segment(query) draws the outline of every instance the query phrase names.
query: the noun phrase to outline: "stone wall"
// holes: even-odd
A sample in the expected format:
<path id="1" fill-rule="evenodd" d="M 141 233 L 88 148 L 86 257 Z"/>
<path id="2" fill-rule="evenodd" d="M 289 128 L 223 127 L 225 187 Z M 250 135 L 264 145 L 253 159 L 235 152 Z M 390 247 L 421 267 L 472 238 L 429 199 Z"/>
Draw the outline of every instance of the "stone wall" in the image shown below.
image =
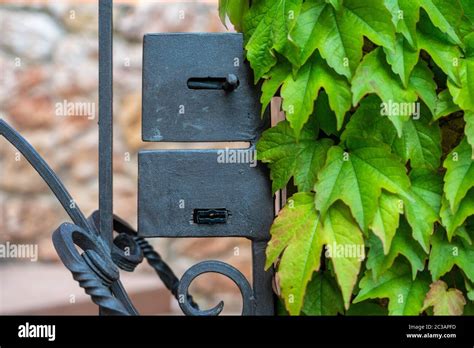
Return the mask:
<path id="1" fill-rule="evenodd" d="M 94 1 L 2 1 L 0 7 L 0 114 L 29 140 L 60 177 L 84 213 L 88 215 L 97 208 L 98 193 L 97 174 L 97 99 L 98 93 L 97 6 Z M 142 143 L 140 131 L 142 36 L 147 32 L 212 32 L 225 30 L 217 16 L 217 1 L 158 2 L 154 1 L 121 2 L 114 7 L 115 36 L 114 41 L 114 212 L 136 227 L 137 193 L 137 150 L 149 147 L 155 148 L 174 145 Z M 59 262 L 51 242 L 51 233 L 61 222 L 68 221 L 68 217 L 40 178 L 23 158 L 4 140 L 0 140 L 0 240 L 15 243 L 38 243 L 40 262 Z M 242 239 L 220 239 L 152 240 L 157 249 L 179 275 L 199 260 L 220 259 L 236 266 L 250 278 L 250 243 Z M 214 275 L 205 275 L 196 280 L 192 287 L 195 295 L 201 302 L 213 304 L 220 298 L 228 301 L 227 312 L 239 312 L 240 302 L 238 293 L 230 280 Z M 92 108 L 86 116 L 81 110 L 61 111 L 62 106 L 78 102 Z M 0 266 L 5 267 L 6 263 L 20 261 L 0 260 Z"/>

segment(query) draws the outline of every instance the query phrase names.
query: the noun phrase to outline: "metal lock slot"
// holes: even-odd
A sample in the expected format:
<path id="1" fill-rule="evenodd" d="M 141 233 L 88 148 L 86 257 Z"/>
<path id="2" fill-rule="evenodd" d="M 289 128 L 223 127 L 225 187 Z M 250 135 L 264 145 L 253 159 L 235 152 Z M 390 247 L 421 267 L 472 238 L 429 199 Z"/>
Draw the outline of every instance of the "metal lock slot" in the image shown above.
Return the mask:
<path id="1" fill-rule="evenodd" d="M 230 74 L 225 77 L 196 77 L 188 79 L 187 83 L 188 89 L 205 90 L 223 90 L 227 92 L 231 92 L 236 89 L 239 85 L 239 81 L 236 75 Z"/>
<path id="2" fill-rule="evenodd" d="M 227 222 L 228 215 L 230 215 L 226 208 L 219 208 L 217 209 L 194 209 L 193 214 L 193 219 L 194 223 L 199 224 L 222 224 Z"/>

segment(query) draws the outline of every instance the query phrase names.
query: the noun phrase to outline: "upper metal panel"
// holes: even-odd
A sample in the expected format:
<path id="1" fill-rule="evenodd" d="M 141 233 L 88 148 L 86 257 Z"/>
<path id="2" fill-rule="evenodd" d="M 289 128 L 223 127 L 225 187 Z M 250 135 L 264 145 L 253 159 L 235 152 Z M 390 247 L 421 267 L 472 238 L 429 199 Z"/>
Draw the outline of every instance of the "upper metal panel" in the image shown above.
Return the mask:
<path id="1" fill-rule="evenodd" d="M 143 71 L 142 135 L 143 141 L 253 141 L 263 127 L 260 115 L 259 88 L 253 84 L 253 77 L 248 64 L 244 63 L 242 34 L 234 33 L 167 33 L 163 34 L 147 34 L 144 38 Z M 225 78 L 231 74 L 235 75 L 238 79 L 239 86 L 233 91 L 226 91 L 222 89 L 201 89 L 203 79 L 212 78 L 210 82 Z"/>

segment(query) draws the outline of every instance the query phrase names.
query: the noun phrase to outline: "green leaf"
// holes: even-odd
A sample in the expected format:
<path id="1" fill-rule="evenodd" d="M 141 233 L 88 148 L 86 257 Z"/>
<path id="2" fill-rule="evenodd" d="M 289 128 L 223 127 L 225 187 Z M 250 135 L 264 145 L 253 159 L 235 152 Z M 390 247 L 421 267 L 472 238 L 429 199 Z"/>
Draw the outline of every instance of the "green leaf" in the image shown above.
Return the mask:
<path id="1" fill-rule="evenodd" d="M 300 14 L 290 34 L 289 40 L 284 52 L 284 54 L 293 65 L 297 68 L 301 67 L 315 51 L 319 39 L 318 26 L 318 21 L 322 11 L 328 6 L 323 0 L 308 0 L 303 3 Z"/>
<path id="2" fill-rule="evenodd" d="M 466 301 L 461 291 L 454 289 L 449 289 L 446 283 L 440 280 L 438 280 L 430 285 L 430 289 L 426 296 L 423 307 L 423 310 L 426 310 L 427 308 L 432 306 L 434 311 L 434 315 L 462 315 L 464 310 L 464 306 L 466 305 Z"/>
<path id="3" fill-rule="evenodd" d="M 267 106 L 270 104 L 271 100 L 275 95 L 278 90 L 283 83 L 291 73 L 291 66 L 286 60 L 282 60 L 276 65 L 266 74 L 265 79 L 262 85 L 262 92 L 261 96 L 260 101 L 262 105 L 261 112 L 262 116 L 266 110 Z"/>
<path id="4" fill-rule="evenodd" d="M 237 31 L 242 31 L 242 20 L 244 16 L 248 10 L 249 6 L 249 0 L 219 0 L 219 15 L 222 23 L 226 26 L 226 16 L 228 16 L 231 22 L 234 26 Z"/>
<path id="5" fill-rule="evenodd" d="M 454 103 L 451 95 L 448 89 L 446 89 L 439 93 L 438 96 L 435 108 L 434 116 L 433 118 L 434 120 L 438 120 L 439 118 L 444 117 L 460 110 L 459 106 Z"/>
<path id="6" fill-rule="evenodd" d="M 341 289 L 346 310 L 349 307 L 352 291 L 357 281 L 361 263 L 365 256 L 364 242 L 362 233 L 351 215 L 349 210 L 340 201 L 329 209 L 324 219 L 323 240 L 326 245 L 326 256 L 331 258 L 338 283 Z"/>
<path id="7" fill-rule="evenodd" d="M 397 196 L 382 192 L 380 197 L 378 206 L 376 207 L 376 211 L 373 222 L 369 227 L 380 240 L 383 247 L 383 253 L 388 254 L 391 246 L 392 240 L 399 225 L 400 207 L 400 202 L 402 202 Z"/>
<path id="8" fill-rule="evenodd" d="M 368 301 L 362 301 L 364 302 L 353 304 L 351 305 L 350 310 L 346 311 L 345 315 L 350 316 L 386 316 L 388 313 L 387 309 L 379 305 L 379 304 Z"/>
<path id="9" fill-rule="evenodd" d="M 420 17 L 420 22 L 418 28 L 418 44 L 419 48 L 425 50 L 431 57 L 434 61 L 443 71 L 446 74 L 457 84 L 460 84 L 459 75 L 459 70 L 458 63 L 461 57 L 461 52 L 458 46 L 451 44 L 443 33 L 440 32 L 429 20 L 425 14 Z"/>
<path id="10" fill-rule="evenodd" d="M 317 140 L 317 129 L 315 129 L 308 124 L 303 130 L 298 141 L 295 136 L 295 133 L 287 121 L 281 121 L 276 126 L 265 131 L 262 136 L 257 145 L 257 155 L 259 160 L 268 163 L 271 171 L 272 187 L 273 193 L 286 186 L 291 177 L 295 177 L 295 182 L 300 192 L 308 192 L 312 190 L 316 181 L 318 172 L 325 164 L 327 153 L 332 144 L 332 140 L 328 139 L 323 139 Z"/>
<path id="11" fill-rule="evenodd" d="M 461 83 L 461 87 L 459 87 L 453 82 L 448 80 L 448 87 L 450 92 L 453 97 L 454 102 L 458 105 L 464 110 L 474 111 L 474 61 L 473 57 L 468 59 L 461 59 L 460 62 L 459 74 Z"/>
<path id="12" fill-rule="evenodd" d="M 326 135 L 338 135 L 339 133 L 337 127 L 337 118 L 334 112 L 331 110 L 327 93 L 323 89 L 320 93 L 315 104 L 315 108 L 312 117 L 314 117 L 317 125 Z"/>
<path id="13" fill-rule="evenodd" d="M 356 303 L 369 299 L 380 298 L 389 298 L 389 303 L 388 307 L 390 315 L 418 315 L 422 310 L 423 300 L 429 288 L 429 277 L 424 273 L 419 273 L 413 281 L 410 268 L 405 262 L 398 261 L 378 279 L 375 279 L 369 270 L 365 275 L 360 282 L 360 291 L 354 301 Z"/>
<path id="14" fill-rule="evenodd" d="M 341 10 L 343 4 L 343 0 L 325 0 L 326 2 L 331 4 L 337 11 Z"/>
<path id="15" fill-rule="evenodd" d="M 349 206 L 356 220 L 363 231 L 367 231 L 369 225 L 373 220 L 376 213 L 378 202 L 382 189 L 392 193 L 400 193 L 408 189 L 409 183 L 405 167 L 395 156 L 391 154 L 388 148 L 376 141 L 361 138 L 351 137 L 346 140 L 349 151 L 345 152 L 340 146 L 334 146 L 329 150 L 325 167 L 319 172 L 318 181 L 315 186 L 316 196 L 316 207 L 324 216 L 332 204 L 340 199 Z"/>
<path id="16" fill-rule="evenodd" d="M 358 67 L 352 82 L 353 105 L 357 104 L 363 96 L 370 93 L 374 93 L 378 95 L 386 105 L 399 105 L 402 103 L 414 103 L 418 97 L 416 91 L 410 88 L 405 89 L 398 78 L 394 75 L 386 62 L 382 49 L 378 48 L 365 56 L 363 61 Z M 402 133 L 403 122 L 409 118 L 409 114 L 403 113 L 396 115 L 387 115 L 397 130 L 399 137 Z"/>
<path id="17" fill-rule="evenodd" d="M 411 186 L 408 192 L 402 195 L 404 203 L 406 219 L 412 228 L 413 232 L 413 236 L 420 244 L 427 253 L 429 250 L 429 241 L 434 229 L 434 223 L 439 221 L 439 213 L 441 204 L 442 188 L 442 180 L 440 174 L 424 169 L 413 170 L 410 174 Z"/>
<path id="18" fill-rule="evenodd" d="M 464 114 L 464 119 L 466 123 L 465 128 L 465 133 L 467 141 L 471 146 L 473 151 L 472 154 L 471 159 L 473 159 L 474 161 L 474 111 L 465 111 Z"/>
<path id="19" fill-rule="evenodd" d="M 428 267 L 431 273 L 433 281 L 437 280 L 442 276 L 447 273 L 456 265 L 460 268 L 472 283 L 474 280 L 474 264 L 472 260 L 474 259 L 474 247 L 454 237 L 450 243 L 446 238 L 444 232 L 440 229 L 433 235 L 432 242 L 432 247 L 429 259 L 429 265 Z"/>
<path id="20" fill-rule="evenodd" d="M 356 137 L 371 138 L 385 143 L 391 147 L 396 138 L 398 138 L 396 129 L 386 116 L 383 116 L 381 110 L 383 109 L 384 105 L 378 96 L 373 94 L 367 96 L 362 99 L 359 106 L 354 114 L 350 118 L 341 136 L 341 140 L 344 141 L 351 137 Z"/>
<path id="21" fill-rule="evenodd" d="M 381 104 L 380 99 L 372 95 L 363 99 L 357 111 L 352 115 L 341 137 L 343 141 L 352 135 L 375 139 L 383 142 L 392 147 L 392 150 L 403 159 L 405 163 L 409 161 L 412 168 L 425 168 L 436 169 L 440 166 L 441 148 L 441 132 L 438 123 L 430 123 L 431 119 L 428 111 L 424 105 L 417 104 L 416 116 L 410 118 L 402 124 L 402 135 L 399 139 L 394 127 L 384 114 L 390 113 L 390 104 Z"/>
<path id="22" fill-rule="evenodd" d="M 423 271 L 425 262 L 427 256 L 417 242 L 412 238 L 411 234 L 412 232 L 410 227 L 404 219 L 402 220 L 391 245 L 389 252 L 384 254 L 382 244 L 379 239 L 372 236 L 369 240 L 370 249 L 368 254 L 367 269 L 370 269 L 374 278 L 377 279 L 393 266 L 395 259 L 400 255 L 404 255 L 411 265 L 413 281 L 415 279 L 418 271 Z"/>
<path id="23" fill-rule="evenodd" d="M 418 62 L 419 54 L 419 50 L 416 50 L 410 47 L 406 39 L 402 36 L 398 35 L 396 40 L 395 49 L 391 50 L 386 48 L 383 48 L 387 58 L 387 62 L 391 65 L 393 72 L 397 74 L 400 78 L 405 88 L 408 86 L 409 78 L 413 69 Z"/>
<path id="24" fill-rule="evenodd" d="M 356 0 L 344 0 L 342 8 L 339 12 L 332 6 L 328 5 L 323 9 L 318 17 L 314 17 L 312 21 L 308 21 L 304 24 L 315 28 L 310 31 L 318 34 L 302 36 L 297 45 L 305 48 L 306 55 L 317 47 L 330 66 L 338 73 L 349 78 L 350 80 L 362 57 L 363 37 L 367 37 L 376 44 L 390 48 L 394 47 L 395 31 L 390 19 L 391 15 L 380 0 L 367 0 L 363 2 Z M 300 61 L 304 62 L 304 56 Z"/>
<path id="25" fill-rule="evenodd" d="M 329 97 L 330 108 L 336 112 L 339 129 L 342 125 L 345 113 L 350 109 L 351 103 L 351 94 L 349 85 L 345 78 L 337 75 L 316 52 L 299 71 L 295 77 L 290 76 L 285 82 L 281 90 L 281 95 L 283 99 L 283 109 L 286 113 L 287 118 L 295 132 L 297 136 L 313 111 L 314 103 L 320 89 L 324 88 Z"/>
<path id="26" fill-rule="evenodd" d="M 444 179 L 444 193 L 450 204 L 451 211 L 457 211 L 458 208 L 461 201 L 466 195 L 469 190 L 474 186 L 474 162 L 472 159 L 472 148 L 464 138 L 461 142 L 446 158 L 443 165 L 447 170 Z"/>
<path id="27" fill-rule="evenodd" d="M 456 230 L 462 225 L 469 216 L 474 215 L 474 191 L 472 188 L 465 197 L 464 197 L 459 205 L 459 207 L 454 213 L 449 206 L 448 202 L 445 198 L 442 200 L 442 204 L 440 214 L 442 221 L 443 225 L 446 229 L 449 242 L 454 235 Z"/>
<path id="28" fill-rule="evenodd" d="M 421 106 L 418 111 L 419 115 L 411 118 L 407 121 L 403 123 L 402 133 L 402 137 L 394 139 L 392 146 L 397 154 L 406 162 L 410 159 L 410 166 L 413 168 L 420 168 L 437 169 L 440 164 L 440 160 L 442 152 L 441 145 L 441 131 L 438 123 L 430 123 L 431 118 L 425 107 Z"/>
<path id="29" fill-rule="evenodd" d="M 326 272 L 321 272 L 315 274 L 307 287 L 302 311 L 305 315 L 318 316 L 330 316 L 344 313 L 344 307 L 341 293 L 334 279 Z"/>
<path id="30" fill-rule="evenodd" d="M 281 255 L 278 271 L 282 296 L 290 314 L 294 315 L 299 313 L 302 307 L 306 287 L 312 276 L 313 272 L 320 268 L 320 257 L 323 245 L 321 236 L 322 232 L 322 225 L 314 206 L 314 195 L 309 193 L 297 193 L 290 198 L 275 220 L 270 230 L 271 238 L 266 251 L 267 259 L 265 268 L 269 268 Z"/>
<path id="31" fill-rule="evenodd" d="M 282 53 L 287 42 L 289 33 L 295 22 L 301 8 L 302 0 L 261 0 L 253 3 L 244 18 L 243 28 L 249 38 L 246 45 L 247 57 L 254 72 L 255 83 L 276 64 L 277 60 L 273 50 Z"/>
<path id="32" fill-rule="evenodd" d="M 411 88 L 416 92 L 419 97 L 428 107 L 431 113 L 434 115 L 436 104 L 437 98 L 436 89 L 437 91 L 437 86 L 434 80 L 434 75 L 433 73 L 425 61 L 421 60 L 415 67 L 410 77 L 409 84 L 409 88 Z"/>
<path id="33" fill-rule="evenodd" d="M 412 48 L 416 48 L 417 44 L 416 25 L 419 19 L 419 10 L 420 6 L 417 0 L 385 0 L 385 5 L 389 10 L 392 15 L 392 21 L 396 27 L 397 32 L 402 34 L 406 39 Z"/>
<path id="34" fill-rule="evenodd" d="M 463 12 L 459 1 L 447 0 L 418 0 L 420 4 L 425 10 L 429 16 L 433 24 L 437 27 L 444 33 L 446 33 L 457 45 L 463 45 L 458 35 L 457 28 L 459 26 Z"/>

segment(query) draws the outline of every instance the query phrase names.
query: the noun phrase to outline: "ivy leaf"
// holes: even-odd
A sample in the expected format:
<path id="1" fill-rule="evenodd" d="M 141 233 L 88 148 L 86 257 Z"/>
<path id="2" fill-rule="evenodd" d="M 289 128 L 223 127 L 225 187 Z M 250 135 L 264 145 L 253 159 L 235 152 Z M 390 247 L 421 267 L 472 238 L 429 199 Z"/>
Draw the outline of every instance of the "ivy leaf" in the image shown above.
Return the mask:
<path id="1" fill-rule="evenodd" d="M 425 169 L 420 169 L 411 171 L 410 176 L 411 186 L 408 192 L 402 195 L 404 203 L 405 213 L 408 222 L 412 228 L 413 232 L 413 236 L 420 244 L 427 253 L 429 250 L 429 241 L 434 229 L 434 223 L 439 221 L 439 213 L 441 204 L 442 188 L 442 180 L 439 174 Z"/>
<path id="2" fill-rule="evenodd" d="M 389 10 L 392 15 L 392 21 L 396 27 L 397 32 L 402 34 L 413 49 L 417 47 L 416 32 L 416 25 L 419 19 L 419 10 L 420 6 L 418 1 L 410 0 L 385 0 L 385 5 Z"/>
<path id="3" fill-rule="evenodd" d="M 461 6 L 462 6 L 464 15 L 472 22 L 474 23 L 474 8 L 472 5 L 472 4 L 471 0 L 460 0 Z"/>
<path id="4" fill-rule="evenodd" d="M 334 279 L 326 272 L 319 272 L 314 275 L 307 287 L 302 311 L 305 315 L 318 316 L 324 316 L 335 315 L 344 313 L 344 307 L 341 293 Z"/>
<path id="5" fill-rule="evenodd" d="M 472 159 L 472 148 L 464 138 L 459 145 L 449 154 L 445 160 L 443 165 L 447 170 L 444 179 L 444 193 L 450 205 L 451 211 L 457 211 L 458 208 L 461 201 L 466 195 L 469 190 L 474 186 L 474 162 Z"/>
<path id="6" fill-rule="evenodd" d="M 381 276 L 375 280 L 370 270 L 366 272 L 359 285 L 361 289 L 359 293 L 353 302 L 356 303 L 369 299 L 380 298 L 389 298 L 389 303 L 388 307 L 390 315 L 418 315 L 422 310 L 423 300 L 429 288 L 429 277 L 424 273 L 419 273 L 413 281 L 410 268 L 406 263 L 398 260 L 393 267 L 388 270 Z"/>
<path id="7" fill-rule="evenodd" d="M 472 282 L 474 281 L 474 264 L 472 261 L 474 258 L 474 246 L 471 246 L 466 243 L 455 238 L 454 237 L 450 243 L 445 237 L 440 228 L 433 236 L 432 241 L 432 247 L 430 255 L 428 268 L 431 273 L 433 281 L 437 280 L 442 276 L 447 273 L 456 265 L 464 272 L 468 279 Z"/>
<path id="8" fill-rule="evenodd" d="M 402 136 L 399 138 L 394 127 L 387 118 L 381 114 L 381 102 L 378 97 L 371 95 L 362 100 L 360 106 L 350 119 L 341 137 L 343 141 L 352 135 L 375 139 L 383 142 L 392 147 L 392 150 L 403 159 L 405 163 L 409 161 L 412 168 L 425 168 L 436 169 L 440 166 L 441 148 L 441 132 L 438 123 L 430 123 L 431 119 L 428 111 L 424 105 L 421 105 L 418 111 L 418 116 L 410 118 L 402 124 Z M 382 109 L 386 106 L 382 104 Z"/>
<path id="9" fill-rule="evenodd" d="M 271 100 L 275 95 L 278 90 L 283 83 L 291 73 L 291 66 L 286 60 L 282 60 L 277 64 L 266 74 L 265 78 L 266 78 L 262 84 L 262 91 L 260 101 L 262 105 L 261 112 L 262 116 L 266 110 L 267 106 L 270 104 Z"/>
<path id="10" fill-rule="evenodd" d="M 369 227 L 380 240 L 383 247 L 383 253 L 388 254 L 394 236 L 399 225 L 400 207 L 400 199 L 395 195 L 394 195 L 383 192 L 380 197 L 378 206 L 376 207 L 376 211 L 373 222 Z"/>
<path id="11" fill-rule="evenodd" d="M 459 1 L 447 0 L 418 0 L 420 4 L 425 10 L 429 16 L 433 24 L 437 27 L 444 33 L 445 33 L 458 45 L 463 46 L 457 32 L 457 28 L 460 24 L 463 11 Z"/>
<path id="12" fill-rule="evenodd" d="M 446 229 L 448 240 L 450 241 L 458 228 L 462 225 L 469 216 L 474 215 L 474 191 L 472 188 L 465 197 L 464 197 L 459 205 L 459 208 L 453 213 L 450 209 L 449 204 L 445 198 L 443 199 L 440 214 L 443 224 Z"/>
<path id="13" fill-rule="evenodd" d="M 372 94 L 365 97 L 361 100 L 360 104 L 355 113 L 351 116 L 349 121 L 345 127 L 344 131 L 341 135 L 341 140 L 344 141 L 351 137 L 360 137 L 378 140 L 392 147 L 392 145 L 396 138 L 398 138 L 396 130 L 392 123 L 384 116 L 381 113 L 383 106 L 381 99 L 376 95 Z"/>
<path id="14" fill-rule="evenodd" d="M 344 314 L 347 316 L 386 316 L 388 313 L 387 309 L 376 303 L 368 301 L 364 301 L 356 304 L 352 304 L 349 310 Z"/>
<path id="15" fill-rule="evenodd" d="M 343 0 L 325 0 L 326 2 L 331 4 L 337 11 L 341 10 L 343 2 Z"/>
<path id="16" fill-rule="evenodd" d="M 461 59 L 459 67 L 459 74 L 461 83 L 461 87 L 459 87 L 451 81 L 448 80 L 448 87 L 451 94 L 455 103 L 465 110 L 474 111 L 474 61 L 473 57 L 468 59 Z"/>
<path id="17" fill-rule="evenodd" d="M 276 64 L 277 60 L 273 50 L 282 53 L 286 44 L 289 32 L 293 26 L 301 8 L 302 0 L 263 0 L 253 3 L 244 18 L 243 28 L 249 38 L 246 45 L 247 57 L 254 72 L 255 83 Z"/>
<path id="18" fill-rule="evenodd" d="M 467 141 L 471 146 L 473 151 L 472 154 L 471 159 L 473 159 L 474 161 L 474 111 L 465 111 L 464 114 L 464 119 L 466 123 L 465 128 L 465 133 Z"/>
<path id="19" fill-rule="evenodd" d="M 286 81 L 281 90 L 281 95 L 283 99 L 283 109 L 286 113 L 287 118 L 298 137 L 300 131 L 313 111 L 314 103 L 320 89 L 324 88 L 329 97 L 329 103 L 332 109 L 336 113 L 338 128 L 342 126 L 345 114 L 351 108 L 351 94 L 349 85 L 345 78 L 335 73 L 316 52 L 298 72 L 294 79 L 291 75 Z"/>
<path id="20" fill-rule="evenodd" d="M 418 27 L 418 44 L 419 48 L 424 50 L 429 53 L 429 54 L 434 61 L 443 71 L 446 74 L 458 85 L 460 84 L 458 63 L 461 57 L 461 52 L 458 46 L 451 44 L 443 33 L 440 32 L 431 22 L 424 12 L 420 17 L 420 21 Z"/>
<path id="21" fill-rule="evenodd" d="M 403 124 L 402 133 L 402 137 L 394 139 L 392 146 L 397 154 L 406 162 L 410 159 L 410 166 L 413 168 L 422 168 L 437 169 L 440 164 L 440 160 L 442 152 L 441 145 L 441 131 L 438 123 L 430 124 L 430 117 L 425 107 L 421 105 L 417 119 L 411 118 Z"/>
<path id="22" fill-rule="evenodd" d="M 352 291 L 357 281 L 361 263 L 365 256 L 364 243 L 362 233 L 345 205 L 340 202 L 338 202 L 330 208 L 324 219 L 323 240 L 326 245 L 326 256 L 331 258 L 338 282 L 341 289 L 346 310 L 349 307 Z"/>
<path id="23" fill-rule="evenodd" d="M 387 58 L 387 62 L 391 65 L 393 72 L 399 75 L 404 87 L 407 88 L 410 75 L 413 69 L 418 61 L 419 55 L 419 51 L 410 47 L 407 40 L 402 36 L 398 35 L 396 40 L 395 49 L 391 50 L 386 48 L 383 48 Z"/>
<path id="24" fill-rule="evenodd" d="M 434 315 L 462 315 L 464 310 L 464 306 L 466 305 L 466 301 L 464 297 L 462 292 L 456 289 L 449 289 L 446 283 L 440 280 L 438 280 L 430 285 L 430 289 L 426 296 L 423 307 L 423 310 L 426 310 L 427 308 L 432 306 L 434 311 Z"/>
<path id="25" fill-rule="evenodd" d="M 417 94 L 422 101 L 427 105 L 431 113 L 434 114 L 436 105 L 437 98 L 436 89 L 437 91 L 437 86 L 434 80 L 434 75 L 428 65 L 425 61 L 421 60 L 415 67 L 410 77 L 409 83 L 409 87 L 413 89 Z"/>
<path id="26" fill-rule="evenodd" d="M 337 118 L 334 112 L 331 110 L 327 93 L 323 90 L 321 91 L 315 104 L 315 108 L 312 117 L 314 117 L 317 125 L 326 135 L 339 135 L 337 127 Z"/>
<path id="27" fill-rule="evenodd" d="M 316 140 L 318 131 L 309 124 L 303 129 L 298 142 L 294 131 L 286 120 L 278 123 L 276 126 L 265 131 L 262 136 L 257 145 L 257 154 L 259 160 L 268 163 L 271 171 L 272 187 L 273 192 L 285 187 L 292 176 L 295 178 L 295 182 L 299 191 L 308 192 L 312 190 L 316 181 L 318 172 L 325 164 L 327 152 L 333 143 L 331 139 L 324 139 Z"/>
<path id="28" fill-rule="evenodd" d="M 392 193 L 400 193 L 408 189 L 409 183 L 405 167 L 395 156 L 390 153 L 389 149 L 379 142 L 367 139 L 351 137 L 346 142 L 350 152 L 346 152 L 339 146 L 334 146 L 328 152 L 326 165 L 319 173 L 315 188 L 316 194 L 316 207 L 324 216 L 332 204 L 340 199 L 349 206 L 354 217 L 363 231 L 367 231 L 369 224 L 373 221 L 382 189 Z"/>
<path id="29" fill-rule="evenodd" d="M 284 54 L 288 59 L 297 69 L 303 65 L 313 53 L 315 51 L 318 41 L 319 36 L 317 23 L 322 12 L 327 6 L 327 4 L 320 0 L 308 0 L 303 3 L 300 14 L 290 34 L 290 39 L 286 47 Z"/>
<path id="30" fill-rule="evenodd" d="M 378 95 L 386 105 L 393 103 L 400 105 L 399 103 L 414 103 L 418 97 L 416 93 L 413 89 L 404 89 L 399 79 L 394 75 L 386 62 L 382 49 L 378 48 L 365 56 L 358 68 L 352 81 L 353 105 L 357 104 L 363 96 L 370 93 L 374 93 Z M 403 122 L 409 118 L 409 114 L 401 113 L 400 114 L 387 116 L 397 129 L 399 137 L 402 133 Z"/>
<path id="31" fill-rule="evenodd" d="M 249 7 L 249 0 L 219 0 L 219 16 L 222 22 L 226 27 L 226 16 L 228 16 L 231 22 L 234 26 L 237 31 L 242 31 L 242 20 Z"/>
<path id="32" fill-rule="evenodd" d="M 454 103 L 451 95 L 448 89 L 446 89 L 439 93 L 438 96 L 436 103 L 434 115 L 433 120 L 437 120 L 442 117 L 444 117 L 460 110 L 459 106 Z"/>
<path id="33" fill-rule="evenodd" d="M 266 251 L 267 258 L 266 263 L 267 269 L 281 256 L 278 271 L 283 299 L 290 314 L 295 315 L 299 313 L 302 307 L 306 287 L 311 278 L 314 271 L 320 268 L 320 257 L 323 245 L 321 237 L 322 227 L 319 216 L 314 208 L 314 195 L 310 193 L 297 193 L 290 198 L 275 220 L 270 230 L 271 238 Z"/>
<path id="34" fill-rule="evenodd" d="M 339 10 L 328 4 L 322 10 L 320 6 L 323 1 L 312 1 L 313 6 L 308 5 L 308 15 L 300 19 L 300 23 L 291 34 L 292 39 L 301 50 L 299 58 L 289 58 L 295 65 L 302 65 L 315 49 L 319 48 L 322 56 L 336 72 L 350 79 L 362 57 L 363 37 L 367 37 L 376 44 L 393 48 L 395 30 L 390 20 L 391 16 L 380 0 L 367 0 L 362 3 L 357 0 L 343 0 Z"/>
<path id="35" fill-rule="evenodd" d="M 411 228 L 403 218 L 391 244 L 390 251 L 385 256 L 382 244 L 379 239 L 372 236 L 369 240 L 370 249 L 368 255 L 367 264 L 367 268 L 371 270 L 375 279 L 377 279 L 393 266 L 395 259 L 400 255 L 404 255 L 411 265 L 413 281 L 415 279 L 418 271 L 423 271 L 425 262 L 427 256 L 421 247 L 411 236 Z"/>

